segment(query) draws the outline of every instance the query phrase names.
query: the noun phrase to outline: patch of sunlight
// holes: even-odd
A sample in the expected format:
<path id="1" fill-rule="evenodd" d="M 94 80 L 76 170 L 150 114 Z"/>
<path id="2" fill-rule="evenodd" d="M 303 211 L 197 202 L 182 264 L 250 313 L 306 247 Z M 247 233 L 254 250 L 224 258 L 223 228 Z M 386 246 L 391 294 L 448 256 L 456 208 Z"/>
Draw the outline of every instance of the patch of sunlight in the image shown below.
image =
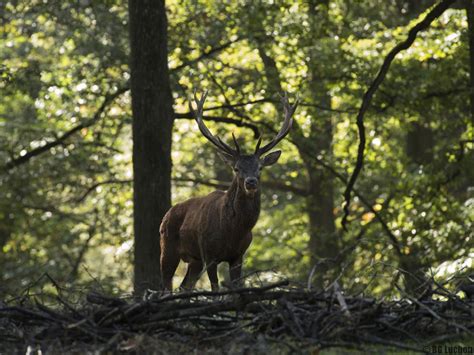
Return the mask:
<path id="1" fill-rule="evenodd" d="M 470 269 L 473 267 L 474 253 L 470 253 L 467 257 L 463 258 L 453 261 L 448 261 L 444 262 L 438 267 L 436 271 L 435 276 L 441 277 L 454 274 L 464 269 Z"/>
<path id="2" fill-rule="evenodd" d="M 130 251 L 133 245 L 133 240 L 129 240 L 127 241 L 126 241 L 119 246 L 115 252 L 115 256 L 119 256 L 126 253 Z"/>

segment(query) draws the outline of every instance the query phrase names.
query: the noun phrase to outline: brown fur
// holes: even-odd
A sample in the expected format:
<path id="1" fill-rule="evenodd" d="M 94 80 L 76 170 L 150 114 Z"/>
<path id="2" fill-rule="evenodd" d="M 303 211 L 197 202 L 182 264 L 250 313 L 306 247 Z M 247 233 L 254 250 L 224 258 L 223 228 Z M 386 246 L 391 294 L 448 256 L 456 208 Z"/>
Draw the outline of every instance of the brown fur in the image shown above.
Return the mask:
<path id="1" fill-rule="evenodd" d="M 282 96 L 285 118 L 280 130 L 272 140 L 261 148 L 261 138 L 259 138 L 253 155 L 243 155 L 234 134 L 235 150 L 210 132 L 203 120 L 203 108 L 207 95 L 206 91 L 199 99 L 195 91 L 194 96 L 197 107 L 195 115 L 200 131 L 220 152 L 224 160 L 234 169 L 235 175 L 231 186 L 227 192 L 216 191 L 204 197 L 190 199 L 171 208 L 164 217 L 160 227 L 161 265 L 163 285 L 166 290 L 172 291 L 172 279 L 180 260 L 188 263 L 187 272 L 181 287 L 192 290 L 204 267 L 206 268 L 213 290 L 218 289 L 217 265 L 222 262 L 229 262 L 231 280 L 234 285 L 238 284 L 241 276 L 242 257 L 252 241 L 251 231 L 258 219 L 260 210 L 260 195 L 259 184 L 260 172 L 263 167 L 275 164 L 279 159 L 281 151 L 268 152 L 287 135 L 292 125 L 292 116 L 296 109 L 298 100 L 291 106 L 286 95 Z M 191 103 L 189 110 L 193 111 Z"/>
<path id="2" fill-rule="evenodd" d="M 172 279 L 180 259 L 188 263 L 188 270 L 181 286 L 186 289 L 192 289 L 205 265 L 213 290 L 218 289 L 217 265 L 222 262 L 229 262 L 231 281 L 236 285 L 241 275 L 242 257 L 252 241 L 251 230 L 257 222 L 260 210 L 260 193 L 258 189 L 253 195 L 246 194 L 243 184 L 236 175 L 228 191 L 216 191 L 204 197 L 192 198 L 171 208 L 164 217 L 160 228 L 161 260 L 161 265 L 164 288 L 172 291 Z"/>

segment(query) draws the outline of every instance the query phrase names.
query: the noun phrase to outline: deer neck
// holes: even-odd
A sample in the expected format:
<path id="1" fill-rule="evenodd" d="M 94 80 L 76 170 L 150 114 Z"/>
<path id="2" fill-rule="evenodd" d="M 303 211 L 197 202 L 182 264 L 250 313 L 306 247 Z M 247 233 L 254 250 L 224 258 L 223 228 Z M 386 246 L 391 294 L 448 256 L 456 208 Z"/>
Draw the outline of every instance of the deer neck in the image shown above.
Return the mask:
<path id="1" fill-rule="evenodd" d="M 240 185 L 237 178 L 235 176 L 231 185 L 226 194 L 226 206 L 230 211 L 231 215 L 241 227 L 251 230 L 256 223 L 258 219 L 260 211 L 260 188 L 251 196 L 246 194 L 245 190 Z"/>

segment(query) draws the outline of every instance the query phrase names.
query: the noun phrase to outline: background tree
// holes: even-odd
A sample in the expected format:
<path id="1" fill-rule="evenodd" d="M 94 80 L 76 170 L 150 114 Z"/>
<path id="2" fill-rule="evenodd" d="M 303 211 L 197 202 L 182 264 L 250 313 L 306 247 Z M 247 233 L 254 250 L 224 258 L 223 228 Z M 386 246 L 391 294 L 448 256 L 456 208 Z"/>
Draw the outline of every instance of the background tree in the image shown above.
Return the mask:
<path id="1" fill-rule="evenodd" d="M 363 95 L 387 54 L 429 10 L 434 1 L 377 0 L 351 1 L 289 1 L 254 3 L 168 0 L 167 4 L 169 84 L 174 99 L 172 191 L 173 204 L 227 185 L 230 175 L 212 148 L 200 136 L 188 108 L 187 97 L 194 88 L 210 90 L 204 116 L 210 128 L 228 140 L 232 130 L 247 149 L 252 149 L 258 136 L 271 137 L 281 121 L 278 91 L 300 92 L 301 101 L 292 135 L 280 144 L 284 152 L 278 165 L 263 174 L 262 212 L 243 271 L 265 280 L 283 276 L 305 282 L 316 263 L 312 287 L 326 286 L 337 275 L 342 286 L 355 292 L 396 295 L 398 288 L 417 288 L 408 275 L 434 275 L 438 281 L 454 279 L 472 267 L 473 229 L 472 163 L 471 62 L 466 1 L 449 9 L 415 40 L 410 49 L 397 56 L 365 116 L 367 143 L 364 166 L 353 194 L 347 232 L 341 232 L 343 193 L 357 154 L 357 131 L 354 121 Z M 133 283 L 133 165 L 129 53 L 129 9 L 125 2 L 29 2 L 2 2 L 0 33 L 0 170 L 1 293 L 14 294 L 38 289 L 56 293 L 44 272 L 60 283 L 101 287 L 110 292 L 130 291 Z M 158 150 L 163 140 L 146 147 L 154 152 L 143 156 L 154 164 L 165 156 Z M 172 97 L 163 90 L 148 91 L 141 85 L 144 106 L 150 95 L 161 100 Z M 146 117 L 156 123 L 159 115 L 171 114 L 171 102 Z M 147 72 L 148 78 L 161 83 L 156 72 Z M 326 220 L 312 212 L 325 210 Z M 159 215 L 150 222 L 157 228 Z M 151 33 L 158 32 L 156 21 Z M 155 174 L 168 172 L 156 168 Z"/>
<path id="2" fill-rule="evenodd" d="M 135 292 L 140 293 L 146 288 L 157 289 L 161 287 L 159 226 L 164 215 L 171 206 L 171 140 L 174 112 L 168 71 L 167 28 L 166 11 L 164 1 L 140 1 L 130 0 L 129 5 L 131 61 L 131 84 L 133 123 L 134 219 L 134 258 Z"/>

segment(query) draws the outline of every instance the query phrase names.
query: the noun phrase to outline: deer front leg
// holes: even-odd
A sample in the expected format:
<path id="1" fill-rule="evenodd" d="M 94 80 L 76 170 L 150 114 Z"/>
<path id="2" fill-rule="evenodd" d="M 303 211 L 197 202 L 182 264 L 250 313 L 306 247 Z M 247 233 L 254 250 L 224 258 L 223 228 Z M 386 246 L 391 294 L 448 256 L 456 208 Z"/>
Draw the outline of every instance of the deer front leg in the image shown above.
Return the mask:
<path id="1" fill-rule="evenodd" d="M 187 272 L 184 279 L 183 280 L 181 286 L 182 289 L 187 290 L 192 290 L 194 287 L 196 283 L 203 268 L 203 263 L 199 260 L 191 260 L 188 265 Z"/>
<path id="2" fill-rule="evenodd" d="M 239 258 L 229 263 L 229 270 L 230 278 L 232 285 L 232 287 L 241 287 L 242 285 L 241 270 L 242 272 L 242 257 Z"/>
<path id="3" fill-rule="evenodd" d="M 215 262 L 210 262 L 207 266 L 207 272 L 211 285 L 212 292 L 213 291 L 218 291 L 219 287 L 218 283 L 217 268 L 217 263 Z"/>

